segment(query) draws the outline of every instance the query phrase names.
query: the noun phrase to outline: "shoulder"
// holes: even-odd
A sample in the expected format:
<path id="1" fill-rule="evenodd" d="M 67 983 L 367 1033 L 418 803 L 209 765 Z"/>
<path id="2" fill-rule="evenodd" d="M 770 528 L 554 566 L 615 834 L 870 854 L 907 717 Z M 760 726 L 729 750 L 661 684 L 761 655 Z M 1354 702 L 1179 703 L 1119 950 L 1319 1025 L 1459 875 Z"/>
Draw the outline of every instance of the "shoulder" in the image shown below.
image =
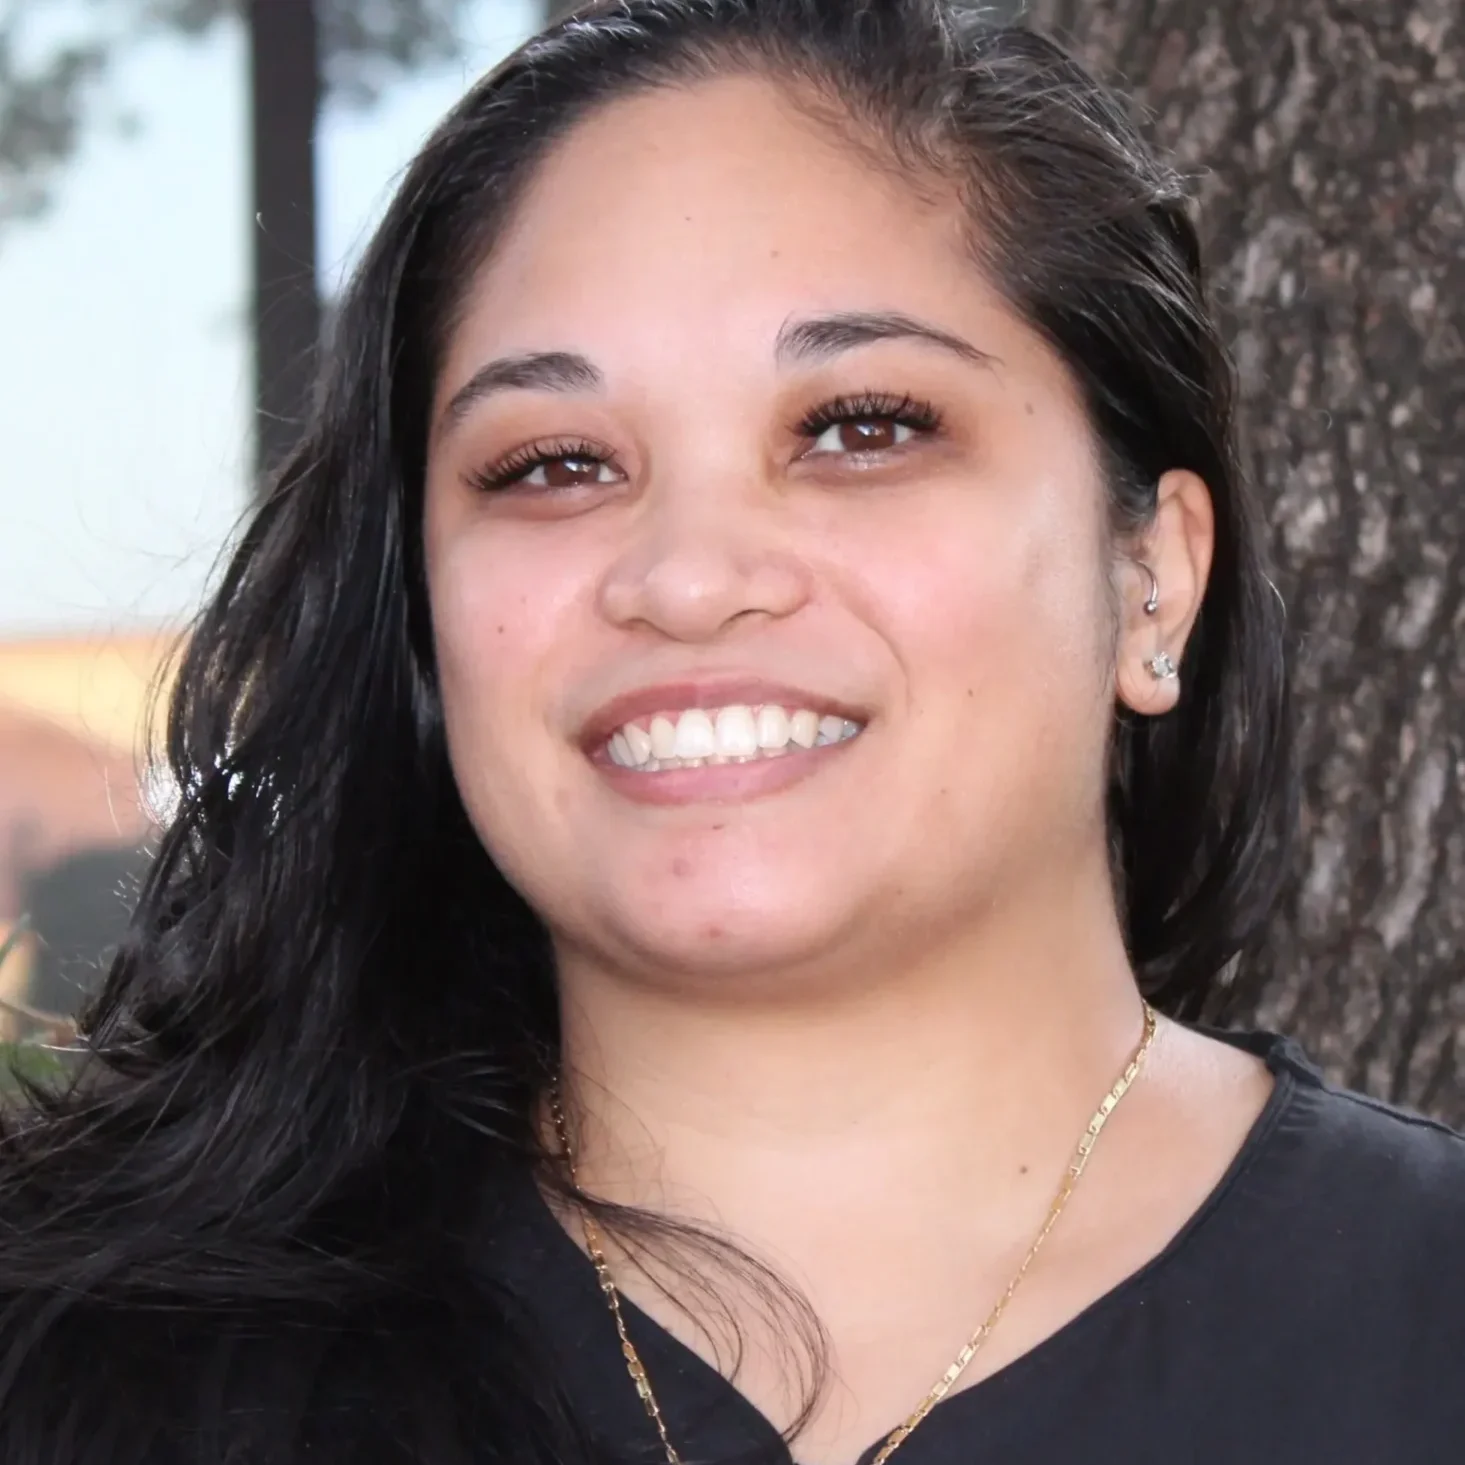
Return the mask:
<path id="1" fill-rule="evenodd" d="M 1264 1059 L 1276 1080 L 1270 1098 L 1227 1176 L 1145 1291 L 1145 1321 L 1189 1378 L 1212 1460 L 1440 1460 L 1457 1458 L 1465 1411 L 1458 1378 L 1465 1353 L 1465 1136 L 1436 1120 L 1331 1082 L 1295 1043 L 1272 1035 L 1224 1034 L 1225 1039 Z"/>
<path id="2" fill-rule="evenodd" d="M 1302 1098 L 1302 1105 L 1312 1116 L 1318 1144 L 1327 1151 L 1345 1150 L 1359 1167 L 1388 1174 L 1402 1182 L 1414 1182 L 1425 1190 L 1462 1199 L 1460 1187 L 1465 1186 L 1465 1134 L 1440 1120 L 1333 1083 L 1294 1041 L 1280 1039 L 1273 1067 L 1294 1077 Z"/>
<path id="3" fill-rule="evenodd" d="M 1330 1082 L 1297 1044 L 1287 1039 L 1269 1038 L 1265 1055 L 1278 1080 L 1278 1097 L 1262 1121 L 1268 1132 L 1258 1136 L 1255 1181 L 1275 1184 L 1301 1229 L 1322 1235 L 1335 1245 L 1362 1244 L 1378 1255 L 1395 1255 L 1401 1264 L 1419 1255 L 1419 1248 L 1452 1244 L 1461 1259 L 1453 1268 L 1462 1290 L 1465 1284 L 1465 1135 L 1440 1121 Z"/>

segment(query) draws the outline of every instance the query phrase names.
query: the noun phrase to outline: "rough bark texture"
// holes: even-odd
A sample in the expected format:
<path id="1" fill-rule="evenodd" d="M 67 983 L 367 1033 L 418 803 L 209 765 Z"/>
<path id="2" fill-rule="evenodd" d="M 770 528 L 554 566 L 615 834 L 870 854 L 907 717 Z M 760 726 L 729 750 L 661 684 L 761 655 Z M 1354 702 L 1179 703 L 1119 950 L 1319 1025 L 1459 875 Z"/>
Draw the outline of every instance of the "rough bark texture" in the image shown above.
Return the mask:
<path id="1" fill-rule="evenodd" d="M 317 283 L 317 201 L 315 137 L 322 92 L 321 62 L 317 19 L 313 4 L 282 5 L 269 0 L 251 0 L 246 9 L 250 36 L 253 286 L 253 324 L 255 380 L 255 458 L 260 484 L 296 444 L 309 398 L 323 319 Z"/>
<path id="2" fill-rule="evenodd" d="M 1237 986 L 1233 1021 L 1257 1020 L 1294 1033 L 1341 1080 L 1465 1125 L 1465 549 L 1465 13 L 1457 0 L 1031 0 L 1030 22 L 1062 39 L 1134 98 L 1153 135 L 1196 176 L 1201 216 L 1240 371 L 1250 461 L 1271 511 L 1283 588 L 1299 643 L 1300 759 L 1306 790 L 1296 877 L 1260 966 Z"/>

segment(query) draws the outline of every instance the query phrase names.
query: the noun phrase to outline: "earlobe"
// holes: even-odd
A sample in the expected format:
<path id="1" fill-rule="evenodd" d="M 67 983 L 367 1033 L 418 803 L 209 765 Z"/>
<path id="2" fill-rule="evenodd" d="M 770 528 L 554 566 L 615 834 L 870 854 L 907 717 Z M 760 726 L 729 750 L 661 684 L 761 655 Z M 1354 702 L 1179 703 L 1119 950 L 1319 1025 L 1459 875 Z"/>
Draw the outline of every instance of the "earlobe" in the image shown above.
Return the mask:
<path id="1" fill-rule="evenodd" d="M 1186 470 L 1173 470 L 1163 475 L 1158 485 L 1156 512 L 1133 557 L 1128 560 L 1126 582 L 1121 594 L 1123 611 L 1116 658 L 1116 695 L 1138 715 L 1161 716 L 1174 708 L 1182 691 L 1179 665 L 1203 600 L 1213 552 L 1214 514 L 1209 490 L 1199 476 Z"/>
<path id="2" fill-rule="evenodd" d="M 1145 659 L 1144 665 L 1154 679 L 1161 682 L 1178 679 L 1178 669 L 1168 651 L 1161 650 Z M 1153 569 L 1142 560 L 1135 560 L 1136 567 L 1149 579 L 1149 592 L 1142 606 L 1143 614 L 1147 617 L 1157 617 L 1161 606 L 1161 597 L 1159 581 Z"/>
<path id="3" fill-rule="evenodd" d="M 1158 628 L 1136 627 L 1121 635 L 1116 670 L 1116 696 L 1129 709 L 1142 716 L 1161 716 L 1173 709 L 1179 700 L 1180 676 L 1176 658 L 1164 643 Z M 1143 562 L 1136 561 L 1140 570 L 1152 578 L 1153 587 L 1141 606 L 1141 613 L 1147 617 L 1158 617 L 1163 601 L 1157 577 Z"/>

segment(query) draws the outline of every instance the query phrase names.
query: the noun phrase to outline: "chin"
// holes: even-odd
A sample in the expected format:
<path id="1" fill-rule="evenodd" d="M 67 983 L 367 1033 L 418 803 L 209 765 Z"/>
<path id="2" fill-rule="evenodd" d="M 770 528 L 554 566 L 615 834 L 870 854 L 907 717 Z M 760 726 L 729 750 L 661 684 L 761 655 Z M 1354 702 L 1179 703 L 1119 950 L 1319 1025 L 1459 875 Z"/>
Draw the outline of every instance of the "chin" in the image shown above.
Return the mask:
<path id="1" fill-rule="evenodd" d="M 839 943 L 856 919 L 858 907 L 846 897 L 833 902 L 828 891 L 816 892 L 788 882 L 777 889 L 731 892 L 727 885 L 704 894 L 682 887 L 662 888 L 644 902 L 625 897 L 616 903 L 616 916 L 607 933 L 638 967 L 680 977 L 784 972 L 815 963 Z"/>

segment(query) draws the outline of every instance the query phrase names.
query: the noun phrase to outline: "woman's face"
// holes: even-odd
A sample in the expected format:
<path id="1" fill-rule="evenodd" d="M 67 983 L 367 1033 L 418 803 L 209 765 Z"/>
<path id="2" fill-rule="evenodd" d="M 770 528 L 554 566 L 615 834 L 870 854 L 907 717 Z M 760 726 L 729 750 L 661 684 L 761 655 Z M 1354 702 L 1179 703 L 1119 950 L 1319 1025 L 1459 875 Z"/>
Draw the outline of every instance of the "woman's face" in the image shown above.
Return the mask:
<path id="1" fill-rule="evenodd" d="M 770 82 L 741 77 L 616 103 L 573 132 L 541 169 L 508 234 L 471 287 L 436 388 L 425 525 L 430 598 L 451 757 L 466 806 L 490 853 L 548 924 L 563 955 L 663 978 L 846 969 L 860 956 L 954 937 L 1004 904 L 1048 895 L 1103 859 L 1102 774 L 1115 679 L 1102 487 L 1077 392 L 1053 352 L 1007 307 L 974 266 L 954 199 L 935 204 L 806 121 Z"/>

